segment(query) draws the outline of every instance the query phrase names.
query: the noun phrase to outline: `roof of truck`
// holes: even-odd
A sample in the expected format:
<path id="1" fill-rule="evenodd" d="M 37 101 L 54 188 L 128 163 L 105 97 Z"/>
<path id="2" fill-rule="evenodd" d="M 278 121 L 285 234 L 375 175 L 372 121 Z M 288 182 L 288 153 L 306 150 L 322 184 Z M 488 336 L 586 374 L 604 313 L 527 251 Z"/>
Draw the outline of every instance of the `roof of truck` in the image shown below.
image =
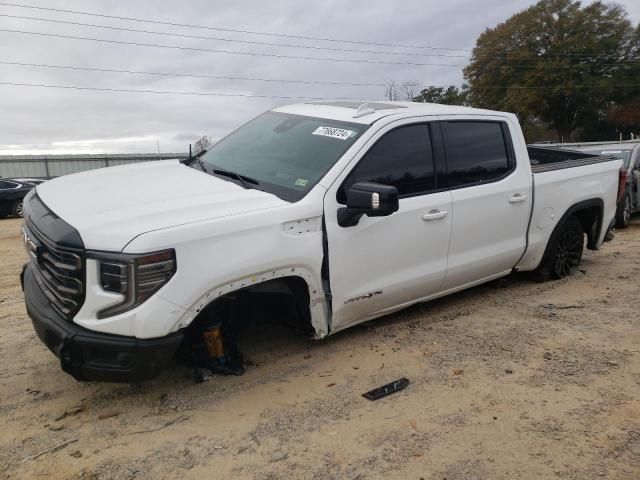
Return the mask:
<path id="1" fill-rule="evenodd" d="M 390 101 L 323 101 L 315 102 L 294 104 L 276 108 L 274 111 L 305 116 L 323 118 L 347 122 L 366 124 L 370 125 L 381 118 L 389 116 L 403 116 L 468 115 L 496 115 L 507 116 L 512 115 L 501 112 L 466 107 L 426 103 Z"/>

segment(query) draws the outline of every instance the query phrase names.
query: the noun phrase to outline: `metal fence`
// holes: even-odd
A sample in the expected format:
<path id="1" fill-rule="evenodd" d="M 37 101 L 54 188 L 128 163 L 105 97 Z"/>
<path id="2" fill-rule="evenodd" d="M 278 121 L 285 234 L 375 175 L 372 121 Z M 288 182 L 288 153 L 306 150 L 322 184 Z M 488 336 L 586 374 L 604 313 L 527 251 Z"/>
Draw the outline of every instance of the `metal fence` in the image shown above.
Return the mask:
<path id="1" fill-rule="evenodd" d="M 615 149 L 616 144 L 620 146 L 629 145 L 634 146 L 640 144 L 640 139 L 635 139 L 631 140 L 626 140 L 620 141 L 616 140 L 608 141 L 584 142 L 564 143 L 544 142 L 540 142 L 533 145 L 545 146 L 553 148 L 564 148 L 568 149 L 575 148 L 579 149 L 584 148 L 588 148 L 592 147 L 595 149 L 600 146 L 603 146 L 608 148 Z"/>
<path id="2" fill-rule="evenodd" d="M 161 160 L 184 159 L 188 157 L 188 153 L 166 153 L 162 154 L 110 154 L 88 155 L 0 155 L 0 177 L 9 178 L 13 177 L 17 178 L 26 177 L 43 178 L 47 179 L 78 172 L 100 168 L 142 162 Z"/>

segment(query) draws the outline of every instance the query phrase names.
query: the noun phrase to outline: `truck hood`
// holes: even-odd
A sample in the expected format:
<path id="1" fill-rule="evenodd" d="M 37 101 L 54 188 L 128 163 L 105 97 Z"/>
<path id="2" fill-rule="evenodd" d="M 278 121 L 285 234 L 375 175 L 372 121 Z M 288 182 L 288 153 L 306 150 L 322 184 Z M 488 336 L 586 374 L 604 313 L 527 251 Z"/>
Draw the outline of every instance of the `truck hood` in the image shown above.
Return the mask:
<path id="1" fill-rule="evenodd" d="M 214 219 L 286 205 L 286 202 L 271 194 L 243 187 L 232 182 L 212 176 L 184 165 L 176 160 L 139 163 L 84 172 L 58 178 L 37 186 L 36 191 L 40 198 L 53 212 L 79 231 L 86 248 L 113 251 L 120 251 L 136 236 L 151 231 L 201 221 Z"/>

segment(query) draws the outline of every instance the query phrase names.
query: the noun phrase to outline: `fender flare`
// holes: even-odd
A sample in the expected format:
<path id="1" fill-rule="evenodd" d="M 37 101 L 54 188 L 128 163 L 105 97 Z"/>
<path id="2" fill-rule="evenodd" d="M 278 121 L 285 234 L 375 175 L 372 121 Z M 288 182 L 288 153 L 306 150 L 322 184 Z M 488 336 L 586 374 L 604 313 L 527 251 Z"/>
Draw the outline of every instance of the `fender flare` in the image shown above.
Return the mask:
<path id="1" fill-rule="evenodd" d="M 309 294 L 309 311 L 311 318 L 311 323 L 316 332 L 316 338 L 322 338 L 328 334 L 328 317 L 326 311 L 326 302 L 321 285 L 315 285 L 314 277 L 311 270 L 305 267 L 297 266 L 289 266 L 283 268 L 271 270 L 246 276 L 224 284 L 219 285 L 204 292 L 190 307 L 186 308 L 184 313 L 176 323 L 171 331 L 176 331 L 189 326 L 202 310 L 217 299 L 227 294 L 270 281 L 290 277 L 297 277 L 302 279 L 307 286 Z"/>
<path id="2" fill-rule="evenodd" d="M 550 253 L 550 249 L 556 240 L 560 229 L 572 215 L 582 210 L 589 208 L 597 208 L 598 212 L 597 217 L 591 232 L 586 232 L 588 240 L 587 247 L 592 250 L 596 250 L 597 241 L 601 233 L 603 224 L 604 208 L 604 203 L 602 199 L 598 198 L 593 198 L 576 203 L 567 209 L 556 225 L 548 241 L 543 255 L 538 265 L 538 267 L 544 263 Z"/>

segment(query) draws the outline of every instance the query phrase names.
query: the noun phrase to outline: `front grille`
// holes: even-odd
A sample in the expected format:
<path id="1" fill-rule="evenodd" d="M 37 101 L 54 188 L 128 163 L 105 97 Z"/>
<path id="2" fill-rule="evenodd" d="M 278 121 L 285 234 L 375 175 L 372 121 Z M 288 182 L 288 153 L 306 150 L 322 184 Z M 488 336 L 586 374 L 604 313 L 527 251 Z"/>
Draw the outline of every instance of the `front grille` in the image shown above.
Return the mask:
<path id="1" fill-rule="evenodd" d="M 84 284 L 83 259 L 82 252 L 61 247 L 48 239 L 33 228 L 25 226 L 24 231 L 25 245 L 28 251 L 35 278 L 41 289 L 49 301 L 52 308 L 66 318 L 70 320 L 80 308 L 84 298 Z"/>

